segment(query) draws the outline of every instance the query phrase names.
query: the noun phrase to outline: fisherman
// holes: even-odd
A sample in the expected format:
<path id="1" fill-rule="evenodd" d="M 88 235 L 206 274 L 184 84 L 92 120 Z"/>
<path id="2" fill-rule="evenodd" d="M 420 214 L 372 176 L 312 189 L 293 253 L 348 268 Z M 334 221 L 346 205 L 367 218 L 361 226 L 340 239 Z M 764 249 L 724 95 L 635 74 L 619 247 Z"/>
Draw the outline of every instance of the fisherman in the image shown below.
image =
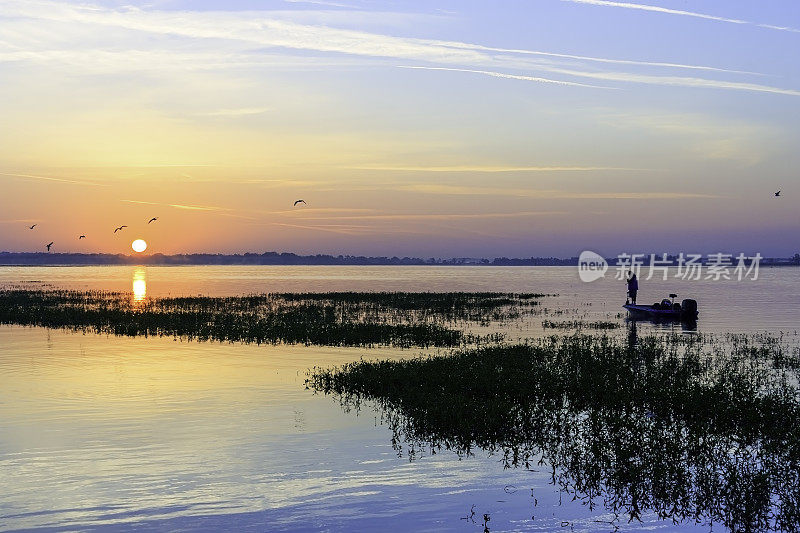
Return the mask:
<path id="1" fill-rule="evenodd" d="M 627 284 L 627 293 L 628 297 L 626 303 L 636 305 L 636 301 L 638 289 L 638 280 L 636 274 L 631 271 L 628 271 Z"/>

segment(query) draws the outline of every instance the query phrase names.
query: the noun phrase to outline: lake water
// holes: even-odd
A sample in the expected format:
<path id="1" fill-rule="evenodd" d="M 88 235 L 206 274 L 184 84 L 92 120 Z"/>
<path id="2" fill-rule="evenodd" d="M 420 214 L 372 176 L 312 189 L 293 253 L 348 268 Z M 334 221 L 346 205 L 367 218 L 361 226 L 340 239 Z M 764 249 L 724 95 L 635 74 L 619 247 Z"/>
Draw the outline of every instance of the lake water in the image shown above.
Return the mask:
<path id="1" fill-rule="evenodd" d="M 608 531 L 611 516 L 571 501 L 550 484 L 549 470 L 504 469 L 499 458 L 477 450 L 475 456 L 460 459 L 449 451 L 415 458 L 398 457 L 376 411 L 344 412 L 332 398 L 316 395 L 303 387 L 308 368 L 334 366 L 363 358 L 410 357 L 422 350 L 267 346 L 186 342 L 162 338 L 126 338 L 0 325 L 0 530 L 125 530 L 140 527 L 157 530 L 483 531 L 483 513 L 489 514 L 491 531 Z M 542 300 L 543 313 L 508 328 L 512 337 L 535 337 L 544 334 L 542 319 L 597 319 L 623 322 L 624 283 L 609 277 L 592 283 L 581 283 L 574 268 L 415 267 L 0 267 L 0 286 L 60 287 L 133 291 L 135 297 L 190 294 L 231 295 L 268 292 L 367 291 L 501 291 L 558 294 Z M 671 292 L 699 301 L 700 315 L 696 330 L 648 323 L 637 324 L 639 334 L 670 332 L 684 333 L 770 332 L 796 343 L 800 312 L 800 268 L 761 268 L 758 280 L 728 281 L 642 280 L 639 302 L 655 302 Z M 645 514 L 642 523 L 620 524 L 621 530 L 690 530 Z"/>

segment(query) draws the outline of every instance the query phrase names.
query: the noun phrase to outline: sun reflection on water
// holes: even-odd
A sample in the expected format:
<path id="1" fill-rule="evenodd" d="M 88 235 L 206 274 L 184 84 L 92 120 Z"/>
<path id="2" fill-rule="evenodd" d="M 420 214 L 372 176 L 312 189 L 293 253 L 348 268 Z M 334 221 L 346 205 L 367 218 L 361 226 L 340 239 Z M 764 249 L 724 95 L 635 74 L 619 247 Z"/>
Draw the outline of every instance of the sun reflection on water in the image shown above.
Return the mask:
<path id="1" fill-rule="evenodd" d="M 133 302 L 142 302 L 146 297 L 146 269 L 142 267 L 138 267 L 133 273 L 132 280 L 132 284 Z"/>

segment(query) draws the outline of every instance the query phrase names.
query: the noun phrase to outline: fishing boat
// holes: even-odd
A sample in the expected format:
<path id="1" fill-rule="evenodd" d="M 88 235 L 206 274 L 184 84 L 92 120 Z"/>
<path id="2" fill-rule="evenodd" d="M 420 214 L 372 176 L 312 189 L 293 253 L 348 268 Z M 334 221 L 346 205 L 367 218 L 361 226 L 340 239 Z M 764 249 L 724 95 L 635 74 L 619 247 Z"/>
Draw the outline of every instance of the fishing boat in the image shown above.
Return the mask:
<path id="1" fill-rule="evenodd" d="M 675 303 L 676 294 L 670 294 L 669 297 L 651 305 L 639 305 L 628 302 L 623 307 L 627 309 L 631 318 L 647 319 L 652 320 L 669 320 L 694 321 L 698 318 L 697 302 L 692 299 L 685 299 L 680 303 Z"/>

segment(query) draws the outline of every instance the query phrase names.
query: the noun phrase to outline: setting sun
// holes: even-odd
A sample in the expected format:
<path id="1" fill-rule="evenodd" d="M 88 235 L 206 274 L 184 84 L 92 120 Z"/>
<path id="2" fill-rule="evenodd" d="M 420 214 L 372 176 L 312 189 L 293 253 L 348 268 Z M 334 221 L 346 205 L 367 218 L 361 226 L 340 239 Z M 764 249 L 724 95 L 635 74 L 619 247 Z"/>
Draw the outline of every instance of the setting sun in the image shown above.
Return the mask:
<path id="1" fill-rule="evenodd" d="M 147 243 L 142 239 L 137 239 L 132 242 L 131 246 L 134 251 L 140 253 L 145 251 L 147 247 Z"/>

